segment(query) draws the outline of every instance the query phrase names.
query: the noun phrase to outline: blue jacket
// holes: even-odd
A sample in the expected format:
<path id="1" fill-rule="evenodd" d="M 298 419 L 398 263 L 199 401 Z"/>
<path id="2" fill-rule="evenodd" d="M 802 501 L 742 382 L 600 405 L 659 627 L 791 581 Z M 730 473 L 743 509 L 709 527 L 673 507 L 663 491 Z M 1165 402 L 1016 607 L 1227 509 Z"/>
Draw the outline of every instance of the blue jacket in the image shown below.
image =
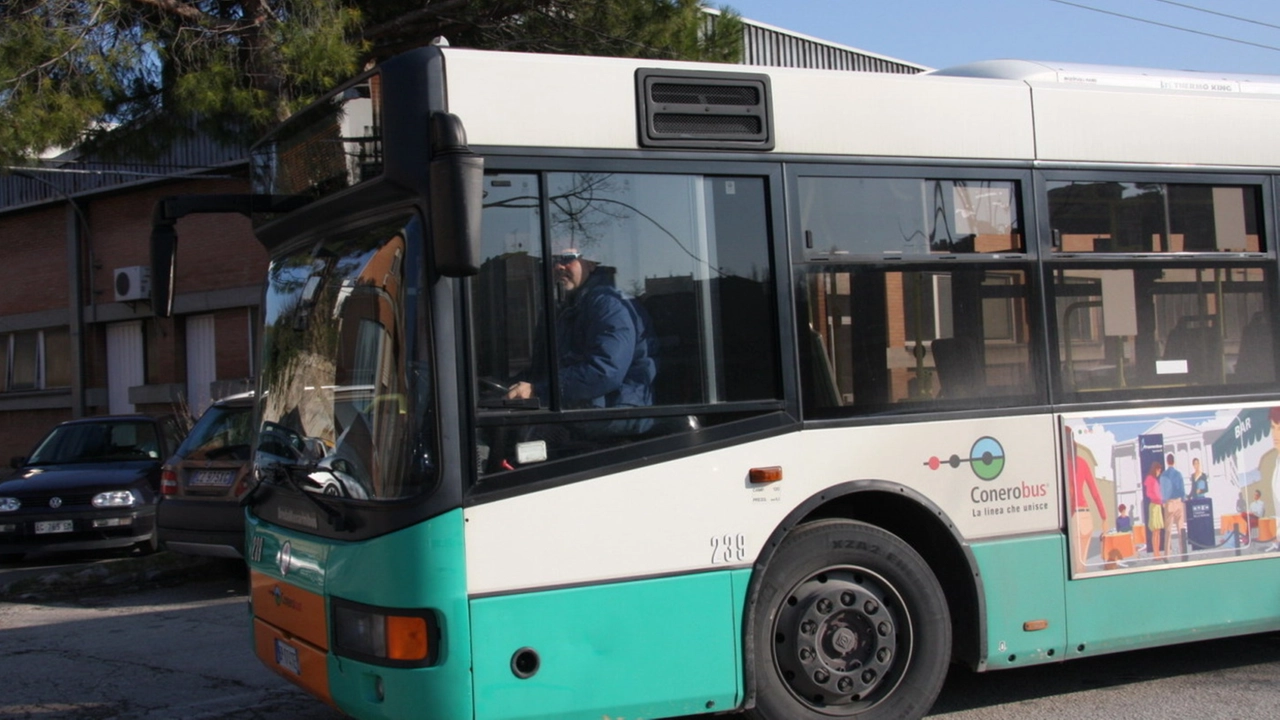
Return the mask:
<path id="1" fill-rule="evenodd" d="M 612 271 L 598 267 L 556 314 L 556 340 L 559 357 L 558 375 L 561 400 L 566 408 L 602 408 L 626 406 L 648 406 L 653 404 L 653 382 L 656 375 L 656 343 L 647 316 L 636 300 L 627 297 L 613 285 Z M 541 397 L 548 397 L 546 383 L 535 383 L 535 392 Z"/>
<path id="2" fill-rule="evenodd" d="M 1161 474 L 1159 479 L 1162 501 L 1167 501 L 1175 499 L 1184 499 L 1186 494 L 1185 482 L 1182 474 L 1175 467 L 1168 467 Z"/>

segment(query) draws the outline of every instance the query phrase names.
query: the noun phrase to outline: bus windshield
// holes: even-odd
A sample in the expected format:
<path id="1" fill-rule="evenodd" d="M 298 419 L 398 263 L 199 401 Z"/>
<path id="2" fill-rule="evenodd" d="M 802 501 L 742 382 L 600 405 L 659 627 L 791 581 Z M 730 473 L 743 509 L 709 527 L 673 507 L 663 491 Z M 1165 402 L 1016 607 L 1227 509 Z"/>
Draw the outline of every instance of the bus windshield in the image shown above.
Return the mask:
<path id="1" fill-rule="evenodd" d="M 426 375 L 410 361 L 405 333 L 405 245 L 419 242 L 420 224 L 416 218 L 404 217 L 308 243 L 272 261 L 266 293 L 261 419 L 256 460 L 259 468 L 283 469 L 301 489 L 337 498 L 361 500 L 393 500 L 418 495 L 432 476 L 430 471 L 406 466 L 419 460 L 428 469 L 432 466 L 431 451 L 414 449 L 415 438 L 432 436 L 419 432 L 413 409 L 431 405 L 414 399 L 414 378 Z M 268 480 L 279 473 L 265 473 Z"/>

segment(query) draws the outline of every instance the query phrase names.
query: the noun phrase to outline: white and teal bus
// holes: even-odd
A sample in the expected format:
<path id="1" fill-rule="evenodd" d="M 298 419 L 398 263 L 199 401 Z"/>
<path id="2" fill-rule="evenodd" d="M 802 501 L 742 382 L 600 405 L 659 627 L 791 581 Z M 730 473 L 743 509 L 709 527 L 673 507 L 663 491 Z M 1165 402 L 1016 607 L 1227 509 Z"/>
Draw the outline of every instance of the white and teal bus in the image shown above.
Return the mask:
<path id="1" fill-rule="evenodd" d="M 257 485 L 246 497 L 254 643 L 262 663 L 355 718 L 650 718 L 741 711 L 759 720 L 922 717 L 954 662 L 983 672 L 1280 628 L 1280 553 L 1276 552 L 1280 388 L 1276 368 L 1280 80 L 1003 62 L 910 76 L 485 52 L 432 46 L 388 61 L 282 125 L 253 150 L 254 196 L 241 199 L 271 257 L 263 305 Z M 608 339 L 648 358 L 640 392 L 619 403 L 615 387 L 586 402 L 568 392 L 583 339 L 563 327 L 576 305 L 557 269 L 585 259 L 631 316 L 634 330 Z M 161 231 L 155 244 L 162 301 L 174 238 Z"/>

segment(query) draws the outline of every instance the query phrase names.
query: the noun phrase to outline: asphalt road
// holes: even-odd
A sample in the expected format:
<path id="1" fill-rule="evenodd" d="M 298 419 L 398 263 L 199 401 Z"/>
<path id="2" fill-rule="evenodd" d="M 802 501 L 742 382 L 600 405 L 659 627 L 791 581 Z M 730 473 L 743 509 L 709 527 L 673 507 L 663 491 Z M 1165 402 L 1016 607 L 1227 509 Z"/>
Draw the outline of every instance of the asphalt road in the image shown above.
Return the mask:
<path id="1" fill-rule="evenodd" d="M 225 561 L 180 562 L 163 554 L 145 559 L 127 556 L 81 557 L 66 567 L 33 557 L 18 567 L 0 565 L 0 718 L 31 720 L 337 720 L 343 716 L 262 667 L 249 649 L 247 586 L 241 564 Z M 1280 697 L 1280 632 L 1113 655 L 1053 665 L 978 675 L 959 668 L 952 671 L 930 717 L 954 720 L 1095 719 L 1099 718 L 1233 720 L 1276 717 Z M 42 582 L 53 576 L 91 578 L 94 591 L 68 595 Z M 22 598 L 2 592 L 20 585 Z"/>
<path id="2" fill-rule="evenodd" d="M 0 567 L 0 586 L 22 583 L 21 599 L 0 600 L 0 718 L 30 720 L 240 720 L 336 720 L 345 717 L 264 668 L 252 653 L 248 627 L 247 585 L 242 564 L 229 561 L 176 562 L 160 556 L 144 559 L 125 557 L 78 558 L 63 569 L 35 558 L 19 567 Z M 69 595 L 40 580 L 59 575 L 94 579 L 82 593 Z"/>

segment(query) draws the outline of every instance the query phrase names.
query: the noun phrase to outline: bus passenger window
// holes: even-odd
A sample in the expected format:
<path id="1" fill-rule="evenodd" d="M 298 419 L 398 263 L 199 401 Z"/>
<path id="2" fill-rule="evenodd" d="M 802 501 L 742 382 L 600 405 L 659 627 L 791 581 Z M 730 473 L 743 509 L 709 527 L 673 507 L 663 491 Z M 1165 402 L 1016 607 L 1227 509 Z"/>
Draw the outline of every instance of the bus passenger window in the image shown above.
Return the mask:
<path id="1" fill-rule="evenodd" d="M 781 399 L 764 181 L 760 179 L 560 171 L 543 175 L 488 175 L 481 272 L 472 283 L 472 315 L 481 446 L 477 449 L 481 475 L 500 472 L 690 430 L 736 418 L 734 403 Z"/>
<path id="2" fill-rule="evenodd" d="M 805 264 L 798 277 L 802 402 L 806 416 L 922 411 L 945 407 L 1006 406 L 1030 402 L 1043 395 L 1043 384 L 1035 381 L 1031 334 L 1029 269 L 1021 229 L 1017 182 L 988 180 L 933 180 L 902 178 L 800 177 L 799 182 Z"/>
<path id="3" fill-rule="evenodd" d="M 801 366 L 805 407 L 829 415 L 830 409 L 849 405 L 856 412 L 905 411 L 943 405 L 1010 404 L 1026 401 L 1037 387 L 1033 379 L 1028 312 L 1029 290 L 1025 271 L 1010 268 L 900 271 L 877 266 L 845 267 L 811 269 L 801 277 L 802 307 L 807 307 L 806 336 L 801 339 Z"/>
<path id="4" fill-rule="evenodd" d="M 1101 392 L 1198 394 L 1205 387 L 1267 383 L 1277 378 L 1272 340 L 1273 302 L 1266 289 L 1274 278 L 1274 261 L 1263 260 L 1259 187 L 1064 180 L 1048 182 L 1050 224 L 1053 230 L 1052 289 L 1055 296 L 1058 355 L 1062 388 L 1067 394 Z"/>
<path id="5" fill-rule="evenodd" d="M 1133 390 L 1149 387 L 1194 387 L 1269 382 L 1275 379 L 1275 358 L 1271 341 L 1271 315 L 1264 290 L 1271 267 L 1174 267 L 1131 264 L 1126 268 L 1058 268 L 1052 275 L 1057 300 L 1059 355 L 1064 389 L 1070 392 Z"/>
<path id="6" fill-rule="evenodd" d="M 1048 182 L 1049 209 L 1055 249 L 1058 254 L 1261 252 L 1259 189 L 1248 187 L 1073 180 Z"/>

